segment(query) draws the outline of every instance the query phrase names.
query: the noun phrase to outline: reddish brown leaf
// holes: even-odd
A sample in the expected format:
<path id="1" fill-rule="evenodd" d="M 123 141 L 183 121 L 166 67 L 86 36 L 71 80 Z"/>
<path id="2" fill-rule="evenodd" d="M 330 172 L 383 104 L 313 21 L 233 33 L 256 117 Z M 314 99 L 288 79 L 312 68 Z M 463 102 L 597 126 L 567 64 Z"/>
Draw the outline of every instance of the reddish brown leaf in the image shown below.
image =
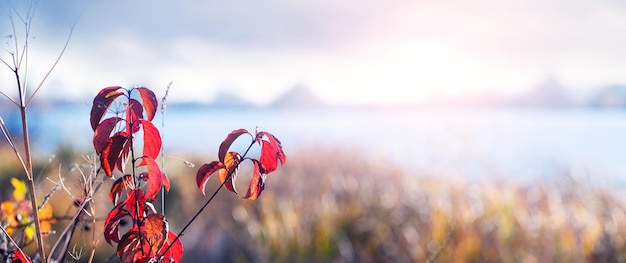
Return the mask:
<path id="1" fill-rule="evenodd" d="M 27 255 L 21 250 L 20 250 L 17 249 L 12 251 L 10 256 L 9 257 L 11 262 L 14 263 L 32 263 L 32 261 L 28 255 Z"/>
<path id="2" fill-rule="evenodd" d="M 148 172 L 143 174 L 143 179 L 148 181 L 148 183 L 145 194 L 145 198 L 148 200 L 154 200 L 160 191 L 163 184 L 164 177 L 160 170 L 159 166 L 152 158 L 148 157 L 143 157 L 141 165 L 145 165 L 148 169 Z"/>
<path id="3" fill-rule="evenodd" d="M 241 135 L 244 134 L 251 134 L 245 129 L 237 129 L 239 130 L 234 130 L 230 133 L 228 134 L 226 138 L 220 145 L 218 154 L 218 158 L 220 162 L 224 162 L 224 160 L 225 156 L 233 142 Z"/>
<path id="4" fill-rule="evenodd" d="M 151 121 L 154 117 L 158 106 L 158 102 L 156 97 L 154 93 L 150 89 L 143 87 L 139 87 L 135 89 L 139 91 L 139 92 L 143 102 L 143 106 L 146 110 L 147 118 L 148 121 Z"/>
<path id="5" fill-rule="evenodd" d="M 250 184 L 248 191 L 244 198 L 252 200 L 256 200 L 264 189 L 265 185 L 265 180 L 266 176 L 262 171 L 263 169 L 259 161 L 253 159 L 254 167 L 254 171 Z"/>
<path id="6" fill-rule="evenodd" d="M 117 117 L 112 117 L 104 120 L 98 125 L 94 132 L 93 142 L 96 153 L 100 154 L 103 150 L 107 142 L 111 135 L 111 133 L 115 128 L 119 122 L 124 119 Z"/>
<path id="7" fill-rule="evenodd" d="M 240 155 L 236 152 L 229 152 L 224 156 L 224 161 L 225 169 L 219 170 L 218 175 L 221 183 L 224 183 L 224 186 L 230 191 L 237 193 L 235 185 L 235 182 L 238 170 L 238 165 L 240 161 Z"/>
<path id="8" fill-rule="evenodd" d="M 131 123 L 133 124 L 133 128 L 132 133 L 136 133 L 139 130 L 140 126 L 135 124 L 140 120 L 143 119 L 143 108 L 140 102 L 134 99 L 131 99 L 128 106 L 126 110 L 126 121 L 127 123 Z M 130 130 L 128 126 L 127 127 L 127 131 L 129 131 Z"/>
<path id="9" fill-rule="evenodd" d="M 161 137 L 159 132 L 157 128 L 150 122 L 145 120 L 141 120 L 140 122 L 142 126 L 144 132 L 143 145 L 143 156 L 147 156 L 152 158 L 157 159 L 161 149 L 162 143 Z"/>
<path id="10" fill-rule="evenodd" d="M 121 203 L 111 210 L 108 215 L 105 221 L 105 225 L 104 234 L 105 239 L 110 245 L 112 241 L 113 242 L 120 243 L 119 232 L 119 226 L 122 218 L 130 215 L 127 210 L 123 208 L 124 204 L 125 203 Z"/>
<path id="11" fill-rule="evenodd" d="M 224 169 L 225 167 L 223 163 L 218 161 L 213 161 L 213 162 L 206 164 L 202 165 L 198 170 L 196 178 L 197 184 L 199 188 L 203 195 L 207 195 L 205 193 L 205 189 L 206 183 L 207 183 L 210 176 L 211 175 L 216 171 Z"/>
<path id="12" fill-rule="evenodd" d="M 92 108 L 90 114 L 90 120 L 92 128 L 95 131 L 98 125 L 113 101 L 119 96 L 125 93 L 116 91 L 123 87 L 115 86 L 111 86 L 113 87 L 108 87 L 101 90 L 95 97 L 93 101 Z"/>
<path id="13" fill-rule="evenodd" d="M 140 237 L 139 232 L 136 227 L 132 227 L 127 233 L 123 235 L 118 244 L 117 250 L 117 254 L 120 259 L 122 263 L 132 263 L 141 261 L 142 255 L 141 242 L 139 238 Z M 146 252 L 150 250 L 147 244 L 143 244 L 143 251 Z"/>
<path id="14" fill-rule="evenodd" d="M 162 249 L 164 243 L 167 238 L 167 234 L 169 231 L 167 222 L 162 214 L 151 214 L 144 218 L 141 222 L 141 238 L 143 238 L 145 243 L 147 243 L 151 250 L 147 251 L 143 251 L 149 256 L 156 256 L 158 251 Z"/>
<path id="15" fill-rule="evenodd" d="M 172 243 L 176 238 L 176 234 L 172 233 L 174 232 L 169 231 L 168 233 L 168 237 L 166 243 L 168 245 L 164 245 L 160 252 L 159 250 L 159 255 L 163 253 L 166 248 L 171 244 L 171 246 L 168 251 L 164 254 L 164 258 L 163 262 L 180 262 L 182 258 L 184 251 L 184 249 L 181 241 L 178 238 L 173 244 Z"/>
<path id="16" fill-rule="evenodd" d="M 124 132 L 119 132 L 112 137 L 108 139 L 100 155 L 101 165 L 107 176 L 111 177 L 113 171 L 120 161 L 120 159 L 124 159 L 123 152 L 128 138 Z"/>
<path id="17" fill-rule="evenodd" d="M 110 195 L 109 196 L 111 201 L 115 204 L 116 204 L 122 192 L 130 187 L 133 183 L 133 176 L 129 174 L 127 174 L 117 179 L 113 184 L 110 191 Z"/>

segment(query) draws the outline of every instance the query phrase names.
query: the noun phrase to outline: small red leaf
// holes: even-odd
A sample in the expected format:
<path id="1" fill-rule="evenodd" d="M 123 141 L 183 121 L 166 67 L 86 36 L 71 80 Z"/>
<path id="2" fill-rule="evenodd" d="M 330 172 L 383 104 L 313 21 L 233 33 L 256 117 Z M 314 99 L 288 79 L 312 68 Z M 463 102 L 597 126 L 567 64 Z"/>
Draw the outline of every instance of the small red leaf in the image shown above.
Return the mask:
<path id="1" fill-rule="evenodd" d="M 32 263 L 32 260 L 21 250 L 20 250 L 17 249 L 12 251 L 10 256 L 9 257 L 11 262 L 14 263 Z"/>
<path id="2" fill-rule="evenodd" d="M 111 133 L 119 122 L 124 119 L 117 117 L 112 117 L 106 119 L 99 124 L 98 125 L 94 132 L 93 142 L 95 150 L 98 154 L 102 152 L 107 142 L 111 135 Z"/>
<path id="3" fill-rule="evenodd" d="M 121 203 L 111 210 L 107 216 L 105 223 L 104 236 L 106 241 L 110 244 L 113 242 L 119 243 L 120 240 L 119 235 L 119 226 L 122 218 L 130 215 L 127 210 L 123 209 L 124 203 Z"/>
<path id="4" fill-rule="evenodd" d="M 126 121 L 129 123 L 135 123 L 139 120 L 143 119 L 143 108 L 140 102 L 134 99 L 131 99 L 128 106 L 126 110 Z M 137 126 L 133 125 L 133 133 L 137 132 L 139 128 L 139 126 Z"/>
<path id="5" fill-rule="evenodd" d="M 141 247 L 142 243 L 139 238 L 140 238 L 139 232 L 136 227 L 132 227 L 127 233 L 123 235 L 118 244 L 117 250 L 117 254 L 120 259 L 122 263 L 131 263 L 140 261 L 142 257 L 142 249 Z M 143 244 L 143 251 L 149 250 L 148 244 Z"/>
<path id="6" fill-rule="evenodd" d="M 101 90 L 95 97 L 93 101 L 92 108 L 90 114 L 90 120 L 92 128 L 95 131 L 98 125 L 113 101 L 119 96 L 125 93 L 116 91 L 123 87 L 115 86 L 111 86 L 113 87 L 108 87 Z"/>
<path id="7" fill-rule="evenodd" d="M 205 193 L 205 187 L 211 174 L 217 171 L 225 168 L 225 165 L 221 162 L 217 161 L 213 161 L 213 162 L 206 164 L 202 165 L 198 170 L 196 178 L 197 184 L 199 188 L 203 195 L 207 195 Z"/>
<path id="8" fill-rule="evenodd" d="M 168 251 L 166 252 L 164 256 L 164 260 L 170 260 L 164 262 L 180 262 L 182 258 L 184 251 L 184 249 L 182 243 L 179 239 L 176 239 L 176 234 L 175 235 L 172 231 L 168 232 L 168 237 L 166 243 L 168 245 L 164 245 L 159 254 L 163 253 L 164 250 L 171 244 L 172 244 Z M 172 243 L 175 238 L 177 242 Z"/>
<path id="9" fill-rule="evenodd" d="M 218 175 L 221 183 L 223 183 L 227 190 L 237 193 L 235 185 L 235 182 L 238 170 L 238 165 L 240 161 L 240 155 L 236 152 L 229 152 L 224 156 L 224 161 L 225 169 L 218 171 Z"/>
<path id="10" fill-rule="evenodd" d="M 169 192 L 170 190 L 170 182 L 169 177 L 165 174 L 163 174 L 163 185 L 166 191 Z"/>
<path id="11" fill-rule="evenodd" d="M 244 198 L 252 200 L 256 200 L 264 189 L 265 187 L 265 175 L 262 171 L 263 169 L 260 164 L 259 161 L 253 159 L 254 167 L 254 171 L 250 184 L 248 191 Z"/>
<path id="12" fill-rule="evenodd" d="M 224 162 L 224 158 L 229 149 L 232 144 L 240 135 L 245 134 L 251 134 L 245 129 L 237 129 L 239 130 L 234 130 L 230 133 L 228 134 L 226 138 L 221 144 L 219 148 L 218 157 L 218 158 L 220 162 Z"/>
<path id="13" fill-rule="evenodd" d="M 154 92 L 147 88 L 143 87 L 137 87 L 136 90 L 138 90 L 142 99 L 143 103 L 143 107 L 146 109 L 147 119 L 149 121 L 151 121 L 154 117 L 158 106 L 158 102 Z"/>
<path id="14" fill-rule="evenodd" d="M 132 219 L 137 219 L 138 217 L 142 217 L 146 214 L 146 210 L 148 202 L 146 199 L 144 192 L 140 189 L 135 189 L 128 192 L 127 197 L 123 204 L 124 204 L 130 215 Z"/>
<path id="15" fill-rule="evenodd" d="M 133 182 L 133 176 L 129 174 L 127 174 L 117 179 L 113 184 L 111 188 L 109 196 L 111 201 L 115 204 L 116 204 L 122 192 L 132 186 Z"/>
<path id="16" fill-rule="evenodd" d="M 143 145 L 143 156 L 147 156 L 152 158 L 157 159 L 161 149 L 162 143 L 161 137 L 159 132 L 157 128 L 150 122 L 145 120 L 141 120 L 142 127 L 144 132 Z"/>
<path id="17" fill-rule="evenodd" d="M 164 176 L 163 176 L 157 163 L 152 158 L 148 157 L 144 157 L 142 160 L 142 165 L 144 165 L 148 168 L 148 172 L 144 176 L 144 180 L 148 180 L 148 183 L 145 194 L 145 198 L 148 200 L 154 200 L 158 194 L 161 189 L 163 185 Z"/>

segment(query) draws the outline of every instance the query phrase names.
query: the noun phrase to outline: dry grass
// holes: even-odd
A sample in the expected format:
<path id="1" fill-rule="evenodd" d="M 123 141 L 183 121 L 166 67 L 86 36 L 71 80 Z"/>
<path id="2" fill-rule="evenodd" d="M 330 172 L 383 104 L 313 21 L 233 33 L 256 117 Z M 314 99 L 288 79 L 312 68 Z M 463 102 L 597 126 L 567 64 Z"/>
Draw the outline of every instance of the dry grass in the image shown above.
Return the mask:
<path id="1" fill-rule="evenodd" d="M 507 181 L 474 182 L 453 180 L 446 176 L 416 175 L 381 160 L 367 159 L 347 149 L 311 149 L 288 154 L 287 164 L 269 177 L 266 189 L 257 201 L 242 200 L 249 176 L 245 166 L 240 172 L 238 188 L 241 192 L 239 196 L 223 191 L 182 238 L 186 250 L 183 261 L 191 262 L 449 262 L 626 262 L 626 221 L 622 199 L 617 193 L 606 189 L 581 184 L 566 175 L 557 183 L 541 183 L 522 185 Z M 172 190 L 167 196 L 166 214 L 174 231 L 178 231 L 207 198 L 200 194 L 195 183 L 195 168 L 187 168 L 181 163 L 173 162 L 165 165 L 172 180 Z M 78 234 L 77 247 L 86 246 L 94 230 L 101 239 L 101 225 Z M 109 207 L 105 200 L 110 183 L 105 185 L 101 191 L 103 202 L 98 210 L 104 217 Z M 112 248 L 101 240 L 99 249 L 102 260 L 112 255 Z M 207 193 L 217 188 L 217 178 L 211 178 Z M 56 205 L 59 216 L 68 206 Z M 198 166 L 208 160 L 194 161 Z M 63 203 L 59 198 L 54 204 Z"/>

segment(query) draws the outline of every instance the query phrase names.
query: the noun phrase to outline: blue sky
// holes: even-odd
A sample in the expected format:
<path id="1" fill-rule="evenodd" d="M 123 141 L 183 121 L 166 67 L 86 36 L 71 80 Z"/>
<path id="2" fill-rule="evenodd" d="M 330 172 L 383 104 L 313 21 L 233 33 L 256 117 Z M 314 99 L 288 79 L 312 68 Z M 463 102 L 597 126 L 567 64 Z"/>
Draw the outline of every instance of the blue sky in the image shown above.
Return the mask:
<path id="1" fill-rule="evenodd" d="M 435 96 L 483 93 L 516 94 L 533 87 L 547 78 L 556 78 L 566 86 L 582 92 L 604 85 L 626 83 L 626 4 L 620 1 L 524 0 L 480 0 L 466 1 L 444 0 L 394 0 L 390 1 L 344 0 L 191 1 L 135 0 L 49 0 L 37 2 L 33 23 L 29 73 L 31 84 L 39 81 L 60 50 L 73 23 L 77 23 L 67 51 L 42 92 L 49 96 L 88 100 L 101 88 L 112 85 L 130 86 L 141 85 L 149 87 L 162 94 L 168 83 L 173 80 L 170 101 L 210 101 L 219 90 L 228 91 L 260 104 L 267 103 L 279 94 L 297 85 L 306 85 L 323 99 L 331 103 L 399 103 L 419 101 Z M 24 10 L 24 0 L 0 0 L 0 35 L 4 51 L 0 56 L 6 58 L 11 27 L 8 19 L 11 3 L 19 11 Z M 0 73 L 0 89 L 10 92 L 11 78 L 4 69 Z"/>

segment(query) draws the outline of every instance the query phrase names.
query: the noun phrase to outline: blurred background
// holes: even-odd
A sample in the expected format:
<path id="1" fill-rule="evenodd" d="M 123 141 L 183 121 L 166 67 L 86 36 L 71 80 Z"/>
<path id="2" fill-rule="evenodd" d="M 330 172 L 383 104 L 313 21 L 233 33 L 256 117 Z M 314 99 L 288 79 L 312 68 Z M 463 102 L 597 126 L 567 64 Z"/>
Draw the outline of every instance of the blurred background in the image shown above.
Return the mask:
<path id="1" fill-rule="evenodd" d="M 166 215 L 174 232 L 180 229 L 206 199 L 196 190 L 195 175 L 198 166 L 216 159 L 218 146 L 232 129 L 268 130 L 281 140 L 288 162 L 270 177 L 260 200 L 253 202 L 223 191 L 182 239 L 186 251 L 183 261 L 242 262 L 617 262 L 626 261 L 624 202 L 626 139 L 626 59 L 626 5 L 617 1 L 584 2 L 558 1 L 358 1 L 152 1 L 0 1 L 0 57 L 9 61 L 16 38 L 21 40 L 19 15 L 34 10 L 29 42 L 28 89 L 31 93 L 59 54 L 73 28 L 67 51 L 37 96 L 29 112 L 41 192 L 49 191 L 50 178 L 80 179 L 73 165 L 86 163 L 82 156 L 93 154 L 89 112 L 94 95 L 105 86 L 150 87 L 161 100 L 172 82 L 165 104 L 154 120 L 164 140 L 164 168 L 174 184 L 166 199 Z M 9 197 L 11 176 L 21 176 L 18 162 L 5 144 L 0 151 L 0 179 L 3 199 Z M 6 98 L 0 96 L 0 114 L 15 139 L 19 141 L 21 123 L 17 108 Z M 17 99 L 12 72 L 5 67 L 0 70 L 0 91 Z M 54 195 L 58 217 L 70 210 L 65 192 Z M 98 251 L 102 261 L 113 255 L 113 248 L 104 243 Z M 85 240 L 102 226 L 83 228 Z M 243 170 L 240 189 L 245 189 L 249 176 Z M 101 217 L 111 206 L 104 200 Z"/>

